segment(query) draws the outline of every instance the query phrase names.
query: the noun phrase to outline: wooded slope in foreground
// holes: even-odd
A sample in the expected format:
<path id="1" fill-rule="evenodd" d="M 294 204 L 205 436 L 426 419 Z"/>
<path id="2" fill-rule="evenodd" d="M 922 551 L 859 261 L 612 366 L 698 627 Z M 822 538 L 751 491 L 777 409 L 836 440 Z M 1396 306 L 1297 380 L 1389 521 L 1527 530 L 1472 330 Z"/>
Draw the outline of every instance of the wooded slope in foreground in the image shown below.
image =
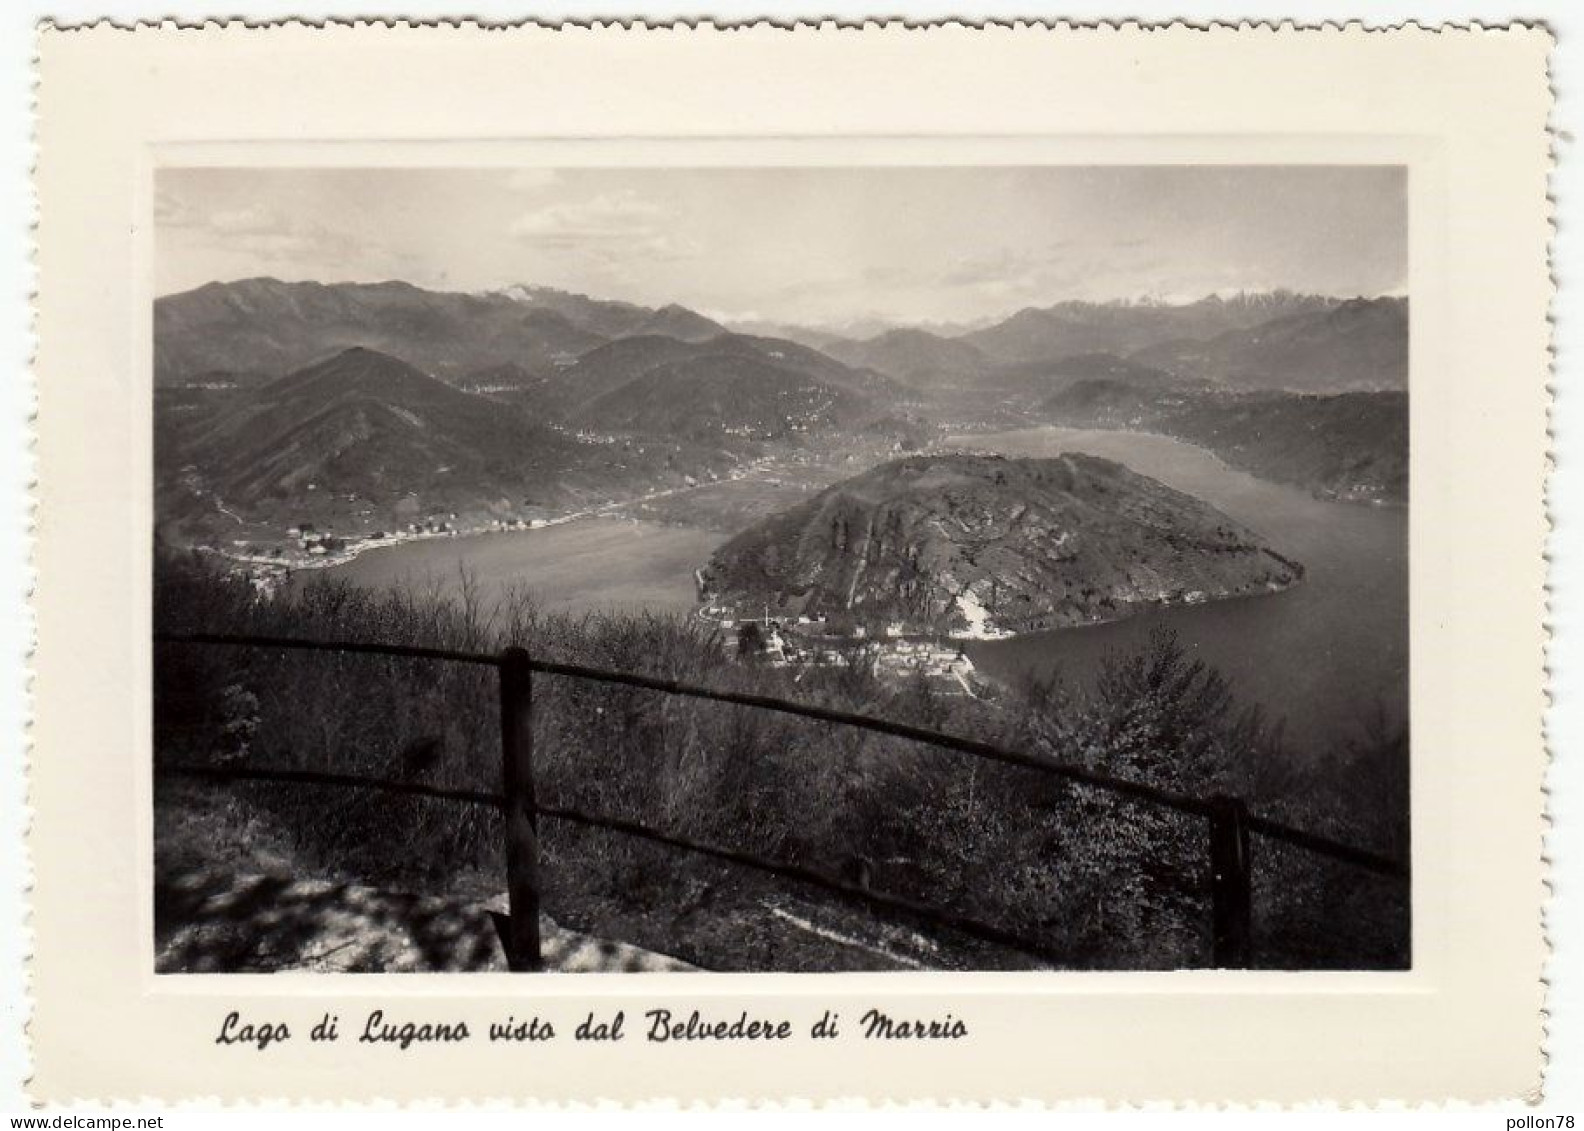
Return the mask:
<path id="1" fill-rule="evenodd" d="M 927 901 L 1045 942 L 1073 968 L 1164 969 L 1205 965 L 1210 951 L 1203 824 L 1036 775 L 865 732 L 639 690 L 541 676 L 534 687 L 539 799 L 840 875 L 866 861 L 873 888 Z M 476 599 L 370 592 L 319 583 L 269 603 L 187 555 L 161 555 L 156 586 L 156 630 L 253 633 L 489 650 L 516 641 L 539 656 L 805 700 L 971 736 L 1193 794 L 1240 793 L 1260 813 L 1390 855 L 1407 856 L 1407 736 L 1374 730 L 1326 761 L 1299 766 L 1281 749 L 1278 726 L 1240 708 L 1224 679 L 1162 636 L 1141 654 L 1113 658 L 1091 690 L 1054 682 L 1004 690 L 992 702 L 940 695 L 927 681 L 884 682 L 862 660 L 802 677 L 731 659 L 726 641 L 694 622 L 662 617 L 545 615 L 522 597 L 485 610 Z M 317 769 L 488 791 L 500 786 L 494 671 L 392 658 L 165 644 L 155 648 L 156 761 Z M 546 911 L 568 927 L 646 947 L 713 970 L 887 969 L 889 953 L 930 968 L 1017 968 L 1030 959 L 821 899 L 817 893 L 630 839 L 546 825 Z M 489 808 L 347 791 L 259 784 L 227 786 L 199 809 L 184 792 L 161 788 L 157 866 L 164 875 L 230 861 L 251 866 L 266 845 L 275 869 L 415 891 L 501 887 L 498 817 Z M 1401 968 L 1409 960 L 1406 888 L 1256 839 L 1254 908 L 1257 963 L 1278 968 Z M 805 929 L 811 922 L 863 945 L 840 944 Z"/>

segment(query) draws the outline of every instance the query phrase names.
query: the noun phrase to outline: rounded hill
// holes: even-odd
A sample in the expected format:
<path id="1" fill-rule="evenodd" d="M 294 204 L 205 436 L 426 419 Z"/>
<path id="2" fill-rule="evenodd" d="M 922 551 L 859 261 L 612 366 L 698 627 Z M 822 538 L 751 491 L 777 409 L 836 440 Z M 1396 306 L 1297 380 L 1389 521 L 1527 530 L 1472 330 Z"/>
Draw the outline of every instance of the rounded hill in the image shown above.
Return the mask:
<path id="1" fill-rule="evenodd" d="M 833 486 L 806 502 L 762 521 L 722 546 L 701 575 L 706 600 L 754 615 L 766 607 L 784 616 L 810 616 L 853 627 L 985 637 L 1114 619 L 1153 604 L 1200 601 L 1281 590 L 1301 579 L 1302 567 L 1263 543 L 1258 536 L 1209 505 L 1109 460 L 1072 453 L 1049 459 L 1016 459 L 990 455 L 954 454 L 899 459 Z"/>

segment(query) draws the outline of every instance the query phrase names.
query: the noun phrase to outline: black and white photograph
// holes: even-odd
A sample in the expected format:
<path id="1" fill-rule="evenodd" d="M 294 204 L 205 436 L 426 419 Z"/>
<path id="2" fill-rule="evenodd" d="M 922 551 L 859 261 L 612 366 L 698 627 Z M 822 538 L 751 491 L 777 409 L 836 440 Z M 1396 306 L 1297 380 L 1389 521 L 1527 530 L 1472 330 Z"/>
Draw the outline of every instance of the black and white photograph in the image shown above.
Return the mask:
<path id="1" fill-rule="evenodd" d="M 1409 650 L 1409 193 L 1404 165 L 966 165 L 926 166 L 160 167 L 153 176 L 153 957 L 157 973 L 1411 970 Z"/>

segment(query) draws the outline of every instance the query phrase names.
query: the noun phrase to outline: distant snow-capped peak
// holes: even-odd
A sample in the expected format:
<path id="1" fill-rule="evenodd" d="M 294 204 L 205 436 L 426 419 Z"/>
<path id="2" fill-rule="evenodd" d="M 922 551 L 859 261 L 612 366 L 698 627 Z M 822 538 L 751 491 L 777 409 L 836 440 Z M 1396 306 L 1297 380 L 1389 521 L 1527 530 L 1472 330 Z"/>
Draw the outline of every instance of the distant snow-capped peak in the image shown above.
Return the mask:
<path id="1" fill-rule="evenodd" d="M 520 302 L 531 303 L 538 300 L 538 293 L 542 288 L 532 287 L 522 284 L 511 284 L 504 287 L 488 290 L 482 293 L 487 297 L 491 296 L 508 298 Z"/>

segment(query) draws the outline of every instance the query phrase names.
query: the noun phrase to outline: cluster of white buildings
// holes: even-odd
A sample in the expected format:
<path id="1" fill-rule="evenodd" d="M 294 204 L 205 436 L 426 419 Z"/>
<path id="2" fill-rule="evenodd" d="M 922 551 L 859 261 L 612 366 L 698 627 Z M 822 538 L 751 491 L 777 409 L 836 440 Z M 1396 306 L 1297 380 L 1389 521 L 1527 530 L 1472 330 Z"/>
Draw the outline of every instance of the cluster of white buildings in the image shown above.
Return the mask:
<path id="1" fill-rule="evenodd" d="M 711 605 L 700 613 L 724 627 L 735 628 L 739 658 L 749 658 L 750 647 L 755 660 L 775 666 L 834 666 L 845 662 L 847 654 L 854 646 L 869 648 L 879 674 L 897 679 L 921 675 L 947 684 L 950 690 L 975 695 L 971 681 L 976 671 L 962 644 L 905 636 L 905 626 L 899 622 L 890 623 L 871 634 L 863 625 L 855 627 L 845 642 L 821 633 L 822 621 L 805 616 L 780 620 L 767 616 L 743 620 L 732 618 L 730 609 Z"/>
<path id="2" fill-rule="evenodd" d="M 318 529 L 312 524 L 304 523 L 299 526 L 290 527 L 287 532 L 288 538 L 295 541 L 297 549 L 312 556 L 324 556 L 343 547 L 346 540 L 336 536 L 331 528 Z"/>
<path id="3" fill-rule="evenodd" d="M 928 640 L 902 640 L 890 644 L 876 653 L 877 670 L 889 675 L 908 676 L 921 673 L 929 677 L 960 683 L 967 690 L 967 680 L 976 672 L 973 664 L 961 647 L 944 645 Z"/>

